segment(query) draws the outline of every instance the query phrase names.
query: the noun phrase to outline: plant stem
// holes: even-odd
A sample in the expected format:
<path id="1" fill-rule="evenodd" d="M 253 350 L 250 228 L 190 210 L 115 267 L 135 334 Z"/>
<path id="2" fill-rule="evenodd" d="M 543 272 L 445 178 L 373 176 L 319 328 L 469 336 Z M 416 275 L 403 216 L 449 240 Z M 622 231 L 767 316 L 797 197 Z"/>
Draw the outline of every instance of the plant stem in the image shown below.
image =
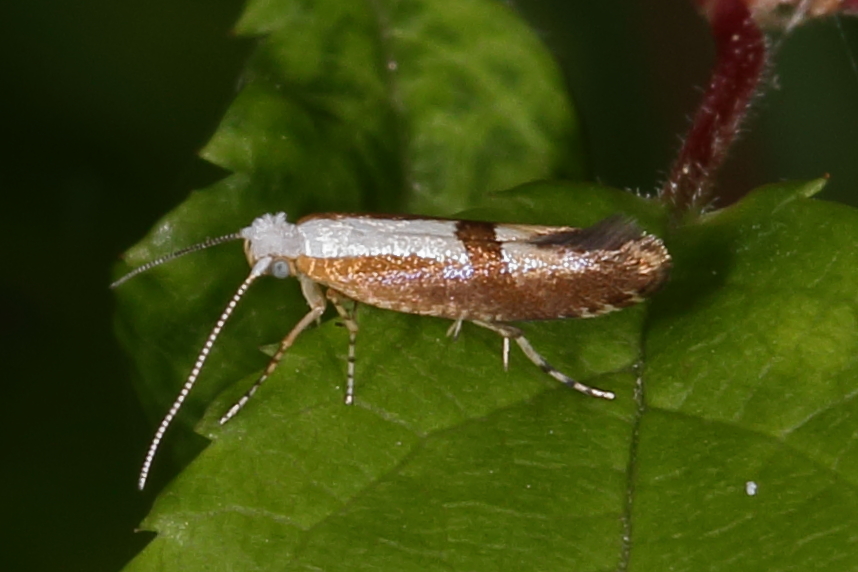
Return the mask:
<path id="1" fill-rule="evenodd" d="M 743 0 L 696 0 L 709 20 L 716 47 L 716 64 L 702 101 L 661 194 L 662 199 L 673 206 L 675 214 L 681 215 L 690 211 L 696 213 L 713 203 L 718 197 L 713 195 L 714 182 L 718 169 L 723 162 L 731 145 L 735 141 L 753 99 L 764 76 L 768 59 L 767 39 Z"/>

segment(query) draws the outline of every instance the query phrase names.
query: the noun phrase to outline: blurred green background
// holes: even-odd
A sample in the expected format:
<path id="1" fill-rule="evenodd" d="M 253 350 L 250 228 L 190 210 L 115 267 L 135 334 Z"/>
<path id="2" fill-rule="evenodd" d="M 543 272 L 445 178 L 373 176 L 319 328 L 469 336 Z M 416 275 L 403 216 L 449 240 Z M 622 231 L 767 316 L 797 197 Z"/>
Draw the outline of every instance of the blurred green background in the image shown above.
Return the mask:
<path id="1" fill-rule="evenodd" d="M 233 37 L 229 30 L 243 6 L 241 0 L 130 0 L 120 3 L 103 0 L 8 0 L 0 5 L 0 67 L 3 150 L 0 154 L 2 274 L 0 304 L 4 395 L 1 570 L 117 571 L 149 538 L 133 531 L 154 495 L 135 491 L 136 474 L 152 429 L 135 401 L 129 368 L 112 335 L 110 268 L 121 252 L 142 236 L 153 222 L 195 188 L 204 187 L 222 173 L 195 157 L 235 93 L 244 60 L 254 42 Z M 512 3 L 558 56 L 587 132 L 594 181 L 649 192 L 663 180 L 708 75 L 712 51 L 706 27 L 687 0 L 576 0 L 522 0 Z M 858 204 L 858 27 L 855 22 L 830 20 L 809 25 L 782 41 L 773 85 L 757 108 L 721 179 L 722 187 L 736 193 L 773 180 L 833 176 L 823 198 Z"/>

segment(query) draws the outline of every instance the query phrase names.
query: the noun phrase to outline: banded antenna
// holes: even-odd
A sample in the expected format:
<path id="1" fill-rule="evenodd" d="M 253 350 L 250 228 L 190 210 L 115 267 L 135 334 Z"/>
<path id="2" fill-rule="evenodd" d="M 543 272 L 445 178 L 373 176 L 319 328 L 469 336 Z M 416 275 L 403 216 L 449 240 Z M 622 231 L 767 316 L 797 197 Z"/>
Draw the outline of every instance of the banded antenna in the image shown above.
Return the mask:
<path id="1" fill-rule="evenodd" d="M 242 239 L 241 233 L 234 233 L 230 234 L 208 239 L 202 242 L 173 252 L 146 263 L 139 267 L 134 269 L 112 283 L 109 287 L 112 289 L 117 287 L 134 277 L 164 263 L 185 255 L 212 247 L 230 241 Z"/>
<path id="2" fill-rule="evenodd" d="M 138 490 L 144 490 L 153 462 L 165 433 L 177 415 L 185 400 L 195 384 L 204 365 L 221 331 L 240 300 L 254 281 L 267 272 L 272 262 L 271 258 L 265 257 L 256 263 L 247 277 L 239 287 L 220 316 L 207 338 L 188 377 L 167 413 L 160 423 L 154 435 L 147 452 L 138 479 Z M 210 239 L 192 246 L 178 250 L 147 263 L 133 270 L 111 284 L 111 288 L 115 288 L 137 275 L 178 257 L 227 242 L 244 238 L 239 232 Z"/>

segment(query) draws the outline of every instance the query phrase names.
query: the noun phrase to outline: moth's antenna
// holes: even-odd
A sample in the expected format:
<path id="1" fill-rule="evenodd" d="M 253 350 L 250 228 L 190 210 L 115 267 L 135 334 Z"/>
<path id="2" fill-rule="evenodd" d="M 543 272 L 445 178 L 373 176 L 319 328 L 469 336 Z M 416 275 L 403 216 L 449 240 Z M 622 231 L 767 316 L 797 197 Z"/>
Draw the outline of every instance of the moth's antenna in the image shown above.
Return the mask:
<path id="1" fill-rule="evenodd" d="M 148 262 L 126 274 L 111 284 L 109 288 L 115 288 L 137 275 L 166 262 L 190 253 L 195 252 L 230 241 L 242 239 L 240 232 L 227 235 L 208 239 L 202 242 L 173 252 Z"/>
<path id="2" fill-rule="evenodd" d="M 217 338 L 231 314 L 252 283 L 258 278 L 267 272 L 272 261 L 267 256 L 256 263 L 248 276 L 240 286 L 220 316 L 205 342 L 187 379 L 166 415 L 159 425 L 151 442 L 139 475 L 138 486 L 140 490 L 144 489 L 154 458 L 165 433 L 177 414 L 186 398 L 198 379 L 201 370 Z M 222 239 L 212 239 L 217 241 Z"/>

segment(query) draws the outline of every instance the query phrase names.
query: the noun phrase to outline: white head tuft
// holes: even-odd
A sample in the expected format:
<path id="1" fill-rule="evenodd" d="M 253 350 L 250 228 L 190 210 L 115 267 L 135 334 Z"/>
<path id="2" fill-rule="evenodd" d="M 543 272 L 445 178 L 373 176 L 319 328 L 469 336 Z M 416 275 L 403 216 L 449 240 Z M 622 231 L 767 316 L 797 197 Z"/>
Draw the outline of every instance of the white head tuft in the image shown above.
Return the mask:
<path id="1" fill-rule="evenodd" d="M 304 251 L 303 240 L 297 225 L 288 223 L 286 219 L 286 214 L 281 212 L 274 215 L 266 214 L 256 218 L 250 226 L 243 229 L 239 234 L 247 241 L 246 250 L 252 264 L 261 259 L 268 257 L 294 259 Z"/>

